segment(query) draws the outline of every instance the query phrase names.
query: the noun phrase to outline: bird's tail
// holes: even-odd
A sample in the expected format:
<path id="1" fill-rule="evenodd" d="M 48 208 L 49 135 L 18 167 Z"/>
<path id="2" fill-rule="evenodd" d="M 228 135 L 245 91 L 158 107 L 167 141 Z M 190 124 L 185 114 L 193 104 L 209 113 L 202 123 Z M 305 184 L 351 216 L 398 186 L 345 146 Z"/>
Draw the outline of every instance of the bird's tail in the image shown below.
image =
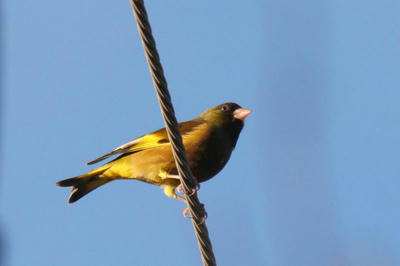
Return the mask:
<path id="1" fill-rule="evenodd" d="M 68 203 L 72 203 L 76 201 L 93 190 L 113 180 L 112 178 L 102 177 L 102 173 L 108 169 L 108 167 L 104 166 L 83 175 L 63 180 L 56 183 L 57 186 L 64 187 L 68 187 L 72 186 L 71 194 L 68 200 Z"/>

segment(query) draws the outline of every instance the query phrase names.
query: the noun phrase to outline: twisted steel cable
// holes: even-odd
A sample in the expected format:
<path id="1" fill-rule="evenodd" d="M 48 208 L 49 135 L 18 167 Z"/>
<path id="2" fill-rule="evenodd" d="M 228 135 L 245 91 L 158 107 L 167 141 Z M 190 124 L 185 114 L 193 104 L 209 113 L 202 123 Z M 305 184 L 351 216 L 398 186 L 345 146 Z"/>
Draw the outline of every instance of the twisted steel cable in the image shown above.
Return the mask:
<path id="1" fill-rule="evenodd" d="M 139 31 L 155 89 L 166 128 L 172 147 L 174 157 L 179 175 L 180 181 L 183 186 L 188 207 L 192 216 L 192 222 L 200 251 L 202 259 L 204 265 L 216 265 L 215 258 L 205 222 L 206 214 L 203 204 L 199 200 L 197 196 L 196 189 L 198 185 L 197 181 L 192 175 L 182 140 L 168 88 L 154 38 L 153 37 L 151 27 L 149 23 L 143 0 L 130 0 L 137 25 Z"/>

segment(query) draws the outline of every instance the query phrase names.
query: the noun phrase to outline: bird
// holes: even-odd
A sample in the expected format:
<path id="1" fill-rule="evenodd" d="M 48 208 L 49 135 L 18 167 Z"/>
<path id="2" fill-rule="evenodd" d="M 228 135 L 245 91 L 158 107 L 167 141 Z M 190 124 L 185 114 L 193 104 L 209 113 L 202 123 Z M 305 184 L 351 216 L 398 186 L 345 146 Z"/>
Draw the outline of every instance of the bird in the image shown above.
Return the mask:
<path id="1" fill-rule="evenodd" d="M 59 181 L 56 185 L 62 187 L 73 187 L 67 203 L 75 202 L 90 192 L 105 184 L 118 179 L 130 179 L 137 180 L 162 187 L 165 194 L 169 197 L 185 201 L 183 197 L 179 196 L 176 192 L 180 182 L 173 155 L 171 145 L 165 127 L 135 139 L 94 160 L 90 161 L 86 165 L 92 165 L 115 155 L 120 156 L 87 173 L 79 176 Z M 236 144 L 246 118 L 252 111 L 232 102 L 228 102 L 208 109 L 192 120 L 178 123 L 192 173 L 198 182 L 204 182 L 213 177 L 224 168 Z"/>

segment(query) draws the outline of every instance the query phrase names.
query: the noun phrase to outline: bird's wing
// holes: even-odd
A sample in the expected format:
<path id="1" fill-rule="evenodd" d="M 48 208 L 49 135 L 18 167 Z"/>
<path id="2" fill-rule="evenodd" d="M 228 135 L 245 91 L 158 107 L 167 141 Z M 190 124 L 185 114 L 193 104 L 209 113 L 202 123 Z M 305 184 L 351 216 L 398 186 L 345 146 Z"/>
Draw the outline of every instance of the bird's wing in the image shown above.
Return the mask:
<path id="1" fill-rule="evenodd" d="M 114 150 L 94 160 L 87 163 L 87 165 L 91 165 L 110 157 L 114 155 L 119 154 L 132 153 L 147 149 L 169 144 L 170 143 L 168 137 L 165 127 L 156 131 L 135 139 L 131 141 L 120 146 Z M 203 123 L 199 120 L 192 120 L 185 122 L 179 123 L 179 127 L 182 137 L 183 137 L 193 131 Z"/>

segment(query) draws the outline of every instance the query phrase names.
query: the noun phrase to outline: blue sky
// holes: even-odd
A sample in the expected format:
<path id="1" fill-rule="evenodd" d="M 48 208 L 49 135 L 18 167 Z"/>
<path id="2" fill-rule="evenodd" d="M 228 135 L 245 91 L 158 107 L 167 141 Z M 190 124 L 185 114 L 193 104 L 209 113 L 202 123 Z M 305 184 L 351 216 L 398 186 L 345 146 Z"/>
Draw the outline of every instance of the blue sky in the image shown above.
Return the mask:
<path id="1" fill-rule="evenodd" d="M 179 122 L 190 120 L 209 107 L 232 100 L 252 110 L 226 169 L 202 186 L 198 196 L 208 211 L 207 223 L 218 265 L 295 265 L 314 266 L 327 265 L 392 266 L 400 264 L 399 201 L 400 99 L 400 1 L 299 1 L 227 1 L 207 2 L 179 1 L 145 1 Z M 181 202 L 167 198 L 160 188 L 133 181 L 117 181 L 106 185 L 71 205 L 66 203 L 70 190 L 55 187 L 55 181 L 81 174 L 91 169 L 85 163 L 136 137 L 160 128 L 163 124 L 129 1 L 7 1 L 3 2 L 3 89 L 1 97 L 1 139 L 0 227 L 3 265 L 202 265 L 190 220 L 181 217 L 184 206 Z"/>

